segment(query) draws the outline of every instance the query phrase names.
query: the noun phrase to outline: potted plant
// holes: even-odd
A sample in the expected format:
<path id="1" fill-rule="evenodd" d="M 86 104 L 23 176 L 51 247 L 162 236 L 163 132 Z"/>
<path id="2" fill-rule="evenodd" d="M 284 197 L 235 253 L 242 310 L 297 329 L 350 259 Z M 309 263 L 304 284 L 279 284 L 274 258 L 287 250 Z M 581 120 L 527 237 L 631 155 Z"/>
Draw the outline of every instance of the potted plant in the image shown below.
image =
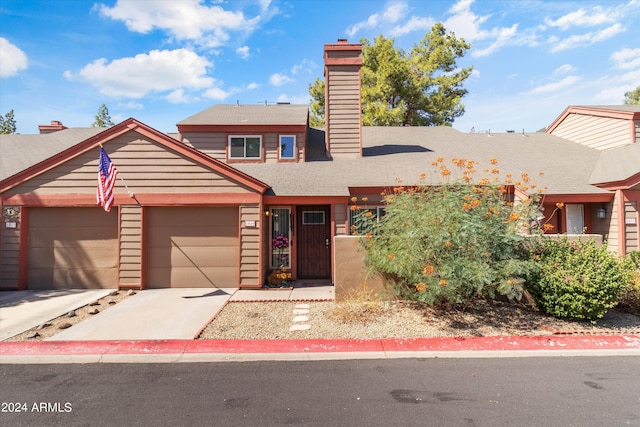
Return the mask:
<path id="1" fill-rule="evenodd" d="M 280 263 L 278 269 L 272 270 L 267 279 L 267 283 L 264 287 L 271 288 L 291 288 L 292 286 L 289 282 L 291 275 L 284 266 L 286 262 L 286 256 L 284 252 L 289 246 L 289 238 L 282 234 L 277 234 L 272 240 L 272 250 L 276 253 L 277 259 Z"/>

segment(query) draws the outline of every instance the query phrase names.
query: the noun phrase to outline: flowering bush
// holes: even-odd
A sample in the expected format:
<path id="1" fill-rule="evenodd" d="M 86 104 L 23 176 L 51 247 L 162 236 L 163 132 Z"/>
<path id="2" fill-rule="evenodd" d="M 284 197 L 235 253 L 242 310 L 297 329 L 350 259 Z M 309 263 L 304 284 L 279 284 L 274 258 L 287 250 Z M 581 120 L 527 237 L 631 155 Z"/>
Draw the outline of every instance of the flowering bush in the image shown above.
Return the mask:
<path id="1" fill-rule="evenodd" d="M 593 239 L 582 241 L 571 241 L 565 236 L 558 239 L 541 239 L 534 253 L 539 263 L 539 271 L 528 286 L 538 305 L 545 313 L 558 317 L 594 320 L 602 317 L 608 310 L 617 304 L 622 291 L 627 289 L 632 277 L 634 268 L 630 262 L 624 262 L 615 254 L 608 251 L 605 245 L 596 248 Z"/>
<path id="2" fill-rule="evenodd" d="M 455 178 L 442 158 L 433 163 L 443 182 L 436 185 L 427 185 L 427 174 L 421 175 L 418 183 L 408 187 L 400 185 L 384 196 L 387 212 L 378 222 L 372 221 L 366 215 L 367 210 L 362 208 L 363 215 L 356 215 L 357 228 L 369 221 L 367 234 L 360 240 L 365 250 L 367 265 L 384 275 L 400 297 L 430 304 L 449 303 L 463 303 L 473 296 L 495 297 L 496 293 L 515 299 L 521 299 L 524 279 L 532 267 L 525 249 L 523 232 L 528 232 L 531 218 L 540 217 L 536 193 L 514 203 L 513 196 L 504 184 L 513 182 L 511 177 L 499 184 L 497 162 L 494 158 L 490 173 L 496 175 L 495 179 L 484 178 L 476 182 L 473 178 L 477 162 L 464 159 L 453 159 L 453 170 L 460 169 L 461 177 Z M 520 186 L 529 189 L 535 188 L 527 174 L 523 174 Z"/>
<path id="3" fill-rule="evenodd" d="M 289 241 L 288 237 L 282 234 L 277 234 L 272 240 L 272 248 L 277 250 L 278 249 L 285 249 L 289 247 Z"/>

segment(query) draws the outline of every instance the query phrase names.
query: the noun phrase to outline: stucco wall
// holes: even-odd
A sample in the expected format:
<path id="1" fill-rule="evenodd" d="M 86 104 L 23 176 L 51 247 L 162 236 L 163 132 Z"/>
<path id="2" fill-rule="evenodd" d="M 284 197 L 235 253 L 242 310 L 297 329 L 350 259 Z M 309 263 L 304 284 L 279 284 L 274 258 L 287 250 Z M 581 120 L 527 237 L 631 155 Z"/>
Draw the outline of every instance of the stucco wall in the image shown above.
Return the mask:
<path id="1" fill-rule="evenodd" d="M 364 261 L 364 254 L 360 248 L 358 241 L 359 237 L 355 236 L 335 236 L 333 246 L 335 259 L 334 274 L 335 296 L 336 301 L 344 300 L 353 291 L 357 291 L 363 288 L 363 282 L 366 289 L 378 294 L 384 290 L 384 284 L 382 279 L 376 275 L 371 275 L 367 276 L 367 272 Z"/>

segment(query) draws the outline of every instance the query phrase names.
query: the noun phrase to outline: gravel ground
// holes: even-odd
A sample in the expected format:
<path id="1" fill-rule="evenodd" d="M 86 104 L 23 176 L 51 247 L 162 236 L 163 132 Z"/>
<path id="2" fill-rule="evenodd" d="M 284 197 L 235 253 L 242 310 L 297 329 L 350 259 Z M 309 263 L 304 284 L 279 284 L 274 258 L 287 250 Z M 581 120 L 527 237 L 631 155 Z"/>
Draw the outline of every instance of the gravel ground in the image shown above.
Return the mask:
<path id="1" fill-rule="evenodd" d="M 287 339 L 342 338 L 364 339 L 371 338 L 405 338 L 451 336 L 544 335 L 575 333 L 580 334 L 640 334 L 640 317 L 631 314 L 613 310 L 594 325 L 589 322 L 566 321 L 545 316 L 527 307 L 495 301 L 483 301 L 464 311 L 427 309 L 397 302 L 336 304 L 332 302 L 277 302 L 229 303 L 203 331 L 199 339 Z"/>

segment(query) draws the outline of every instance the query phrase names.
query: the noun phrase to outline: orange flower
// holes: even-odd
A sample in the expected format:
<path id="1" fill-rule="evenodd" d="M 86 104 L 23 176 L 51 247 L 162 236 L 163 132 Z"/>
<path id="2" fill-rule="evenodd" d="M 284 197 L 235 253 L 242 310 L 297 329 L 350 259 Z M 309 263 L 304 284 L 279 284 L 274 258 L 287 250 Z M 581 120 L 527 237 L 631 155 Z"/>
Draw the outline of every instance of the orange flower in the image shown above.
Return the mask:
<path id="1" fill-rule="evenodd" d="M 423 274 L 428 275 L 430 275 L 434 273 L 435 269 L 432 265 L 426 265 L 423 269 Z"/>
<path id="2" fill-rule="evenodd" d="M 498 163 L 498 160 L 495 158 L 491 158 L 490 161 L 491 164 L 494 165 Z"/>
<path id="3" fill-rule="evenodd" d="M 452 243 L 450 241 L 446 241 L 445 243 L 445 247 L 451 247 Z"/>
<path id="4" fill-rule="evenodd" d="M 394 254 L 388 254 L 387 257 L 390 260 L 392 260 L 396 258 Z"/>
<path id="5" fill-rule="evenodd" d="M 544 231 L 549 231 L 553 229 L 555 227 L 552 224 L 546 223 L 544 225 L 543 223 L 543 227 L 542 225 Z"/>
<path id="6" fill-rule="evenodd" d="M 511 222 L 516 221 L 520 218 L 520 215 L 514 212 L 511 212 L 509 217 L 509 221 Z"/>
<path id="7" fill-rule="evenodd" d="M 560 202 L 558 202 L 557 204 L 556 202 L 556 207 L 560 209 L 562 209 L 564 207 L 564 203 Z"/>
<path id="8" fill-rule="evenodd" d="M 423 181 L 426 179 L 426 175 L 425 173 L 421 173 L 419 178 L 422 182 Z"/>
<path id="9" fill-rule="evenodd" d="M 368 201 L 368 197 L 364 196 L 366 197 L 362 197 L 361 200 L 365 202 Z"/>
<path id="10" fill-rule="evenodd" d="M 350 208 L 351 211 L 354 211 L 359 210 L 359 207 L 356 205 L 351 205 Z"/>
<path id="11" fill-rule="evenodd" d="M 369 239 L 371 239 L 373 237 L 371 233 L 369 232 L 366 233 L 366 238 Z"/>
<path id="12" fill-rule="evenodd" d="M 446 168 L 441 171 L 441 175 L 444 176 L 442 177 L 450 175 L 452 173 L 447 169 Z"/>
<path id="13" fill-rule="evenodd" d="M 373 215 L 371 211 L 367 211 L 365 214 L 366 217 L 371 217 Z"/>
<path id="14" fill-rule="evenodd" d="M 427 285 L 425 283 L 421 282 L 416 285 L 416 289 L 418 292 L 422 292 L 426 291 L 427 287 Z"/>
<path id="15" fill-rule="evenodd" d="M 357 197 L 353 196 L 355 197 L 351 197 L 351 202 L 355 202 L 357 201 Z"/>
<path id="16" fill-rule="evenodd" d="M 445 287 L 447 285 L 447 281 L 445 279 L 441 279 L 439 283 L 441 287 Z"/>

